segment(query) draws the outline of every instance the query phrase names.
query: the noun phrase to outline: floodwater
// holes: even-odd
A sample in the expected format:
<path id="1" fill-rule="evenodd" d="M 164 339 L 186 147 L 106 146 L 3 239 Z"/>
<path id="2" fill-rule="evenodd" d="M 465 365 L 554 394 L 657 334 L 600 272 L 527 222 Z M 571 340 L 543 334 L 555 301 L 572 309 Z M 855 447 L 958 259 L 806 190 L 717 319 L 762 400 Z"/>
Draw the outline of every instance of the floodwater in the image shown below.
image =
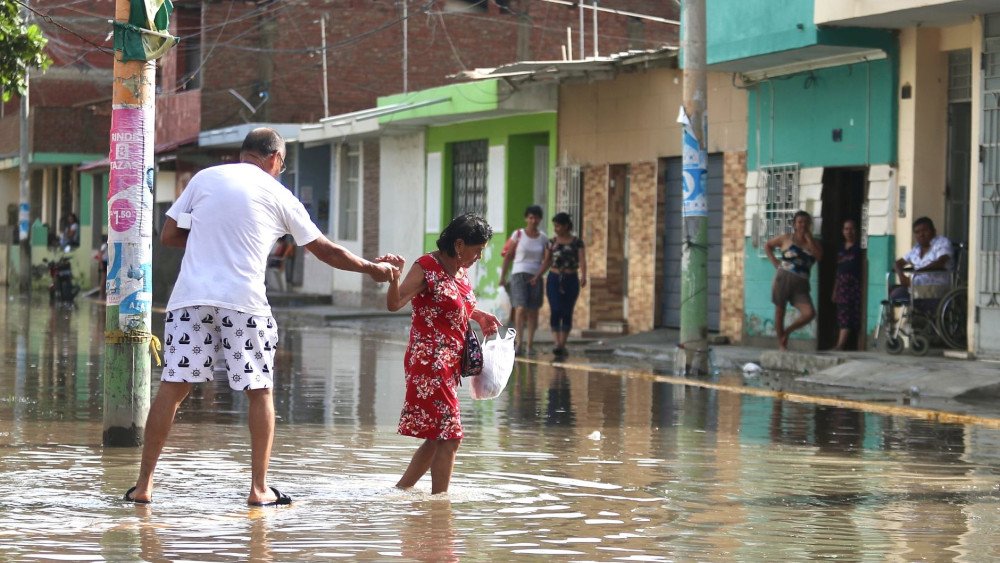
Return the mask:
<path id="1" fill-rule="evenodd" d="M 676 385 L 603 373 L 519 364 L 505 393 L 495 401 L 472 401 L 462 392 L 466 432 L 449 495 L 430 497 L 427 477 L 411 492 L 392 488 L 419 442 L 394 434 L 402 396 L 403 323 L 383 323 L 377 331 L 285 326 L 278 363 L 276 406 L 278 419 L 270 482 L 295 498 L 292 507 L 248 508 L 244 503 L 249 481 L 247 401 L 223 382 L 201 387 L 183 406 L 159 467 L 153 505 L 137 507 L 119 500 L 137 472 L 139 449 L 102 448 L 101 389 L 103 308 L 83 299 L 73 310 L 7 298 L 0 305 L 0 560 L 21 561 L 323 561 L 339 558 L 373 560 L 474 561 L 552 558 L 569 561 L 750 560 L 984 560 L 1000 558 L 1000 432 L 982 427 L 950 425 Z"/>

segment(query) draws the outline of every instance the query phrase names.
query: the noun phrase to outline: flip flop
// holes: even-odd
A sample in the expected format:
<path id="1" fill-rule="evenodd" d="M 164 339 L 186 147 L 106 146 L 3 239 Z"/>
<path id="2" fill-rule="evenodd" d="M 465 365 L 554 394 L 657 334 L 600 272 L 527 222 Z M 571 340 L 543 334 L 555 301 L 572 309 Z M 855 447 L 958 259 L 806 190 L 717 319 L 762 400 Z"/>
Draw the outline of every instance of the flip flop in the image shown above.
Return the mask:
<path id="1" fill-rule="evenodd" d="M 135 485 L 127 490 L 122 499 L 127 502 L 131 502 L 137 504 L 150 504 L 152 500 L 139 500 L 135 499 L 131 496 L 136 489 Z"/>
<path id="2" fill-rule="evenodd" d="M 280 492 L 276 487 L 268 487 L 273 491 L 277 498 L 273 501 L 265 503 L 257 502 L 248 502 L 249 506 L 266 507 L 284 505 L 290 505 L 293 499 L 289 496 Z"/>

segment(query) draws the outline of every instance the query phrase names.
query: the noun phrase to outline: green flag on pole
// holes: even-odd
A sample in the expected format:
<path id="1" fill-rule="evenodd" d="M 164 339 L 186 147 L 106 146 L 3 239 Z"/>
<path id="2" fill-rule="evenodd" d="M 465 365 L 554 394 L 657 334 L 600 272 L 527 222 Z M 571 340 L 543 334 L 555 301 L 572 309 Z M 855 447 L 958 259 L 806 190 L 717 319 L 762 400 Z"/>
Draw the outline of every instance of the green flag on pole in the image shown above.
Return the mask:
<path id="1" fill-rule="evenodd" d="M 114 22 L 114 49 L 122 52 L 122 62 L 135 60 L 146 61 L 158 59 L 180 40 L 168 34 L 169 18 L 174 6 L 170 0 L 130 0 L 131 8 L 129 22 Z"/>

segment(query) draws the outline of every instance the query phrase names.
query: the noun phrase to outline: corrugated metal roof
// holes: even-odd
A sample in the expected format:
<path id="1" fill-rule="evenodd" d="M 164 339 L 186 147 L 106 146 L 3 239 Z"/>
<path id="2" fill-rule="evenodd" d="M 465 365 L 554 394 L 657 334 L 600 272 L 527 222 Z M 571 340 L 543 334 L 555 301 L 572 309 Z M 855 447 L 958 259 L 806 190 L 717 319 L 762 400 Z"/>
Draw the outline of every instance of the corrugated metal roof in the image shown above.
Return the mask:
<path id="1" fill-rule="evenodd" d="M 607 56 L 573 60 L 535 61 L 525 61 L 512 63 L 493 68 L 479 68 L 458 73 L 453 77 L 474 80 L 498 78 L 531 80 L 568 78 L 602 72 L 610 72 L 645 63 L 651 66 L 665 66 L 676 60 L 678 48 L 674 46 L 664 46 L 656 49 L 626 51 Z"/>

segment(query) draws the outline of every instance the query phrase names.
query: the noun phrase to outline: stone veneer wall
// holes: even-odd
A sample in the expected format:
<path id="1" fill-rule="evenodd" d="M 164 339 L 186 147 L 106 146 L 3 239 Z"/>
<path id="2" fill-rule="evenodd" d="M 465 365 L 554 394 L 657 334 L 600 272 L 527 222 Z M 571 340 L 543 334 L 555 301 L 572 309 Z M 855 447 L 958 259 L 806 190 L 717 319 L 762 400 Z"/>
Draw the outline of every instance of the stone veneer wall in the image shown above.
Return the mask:
<path id="1" fill-rule="evenodd" d="M 604 165 L 583 167 L 583 206 L 581 235 L 586 245 L 588 268 L 588 284 L 582 289 L 574 314 L 574 328 L 587 329 L 591 327 L 591 321 L 594 317 L 592 309 L 592 294 L 600 295 L 599 290 L 595 293 L 595 287 L 603 288 L 607 274 L 607 201 L 608 167 Z"/>
<path id="2" fill-rule="evenodd" d="M 742 338 L 744 311 L 744 232 L 746 177 L 746 151 L 724 153 L 723 188 L 722 261 L 721 267 L 720 310 L 720 334 L 726 336 L 733 342 L 740 342 Z"/>
<path id="3" fill-rule="evenodd" d="M 651 330 L 659 317 L 660 303 L 657 280 L 658 264 L 662 264 L 660 257 L 662 253 L 662 234 L 658 234 L 658 207 L 657 162 L 638 162 L 630 165 L 629 205 L 627 210 L 628 240 L 624 242 L 628 247 L 629 264 L 628 273 L 628 309 L 627 313 L 628 331 L 632 333 Z"/>

